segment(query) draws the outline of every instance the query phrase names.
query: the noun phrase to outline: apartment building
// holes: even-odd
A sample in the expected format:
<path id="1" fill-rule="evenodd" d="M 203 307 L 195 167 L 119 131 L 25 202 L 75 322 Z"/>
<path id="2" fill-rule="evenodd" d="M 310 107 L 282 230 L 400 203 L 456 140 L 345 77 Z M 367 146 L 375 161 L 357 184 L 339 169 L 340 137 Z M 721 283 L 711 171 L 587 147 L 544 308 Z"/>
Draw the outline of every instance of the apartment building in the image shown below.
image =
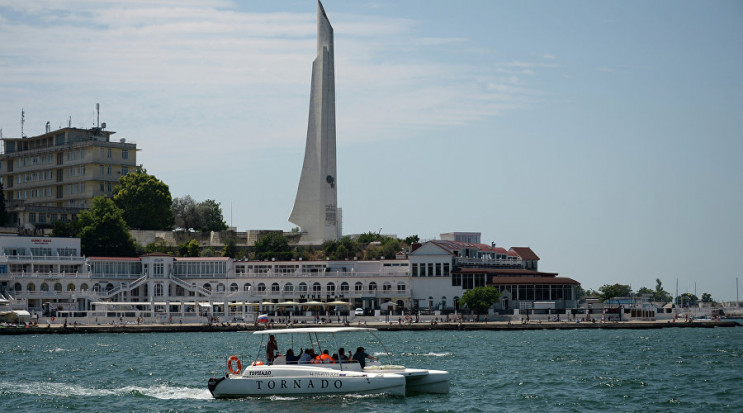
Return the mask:
<path id="1" fill-rule="evenodd" d="M 136 144 L 126 142 L 125 138 L 112 142 L 111 137 L 115 132 L 105 130 L 105 123 L 100 127 L 85 129 L 67 127 L 38 136 L 2 139 L 4 153 L 0 154 L 0 181 L 3 185 L 9 217 L 8 225 L 30 230 L 49 227 L 57 220 L 67 221 L 91 205 L 95 196 L 112 196 L 113 188 L 121 177 L 136 168 Z"/>

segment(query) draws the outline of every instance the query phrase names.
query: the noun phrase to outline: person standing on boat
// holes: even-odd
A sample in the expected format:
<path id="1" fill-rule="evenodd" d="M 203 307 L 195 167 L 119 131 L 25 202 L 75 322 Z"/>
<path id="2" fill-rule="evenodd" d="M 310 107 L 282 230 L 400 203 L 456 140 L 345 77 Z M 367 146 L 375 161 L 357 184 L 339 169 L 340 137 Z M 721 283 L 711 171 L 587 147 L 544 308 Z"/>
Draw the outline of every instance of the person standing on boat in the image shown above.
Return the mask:
<path id="1" fill-rule="evenodd" d="M 268 362 L 271 363 L 273 362 L 275 358 L 275 354 L 278 350 L 278 346 L 275 338 L 274 335 L 270 335 L 269 340 L 266 346 L 266 357 Z"/>
<path id="2" fill-rule="evenodd" d="M 365 367 L 365 361 L 367 358 L 373 360 L 377 360 L 377 358 L 366 353 L 364 348 L 362 347 L 358 347 L 355 354 L 352 357 L 353 360 L 357 361 L 362 369 Z"/>

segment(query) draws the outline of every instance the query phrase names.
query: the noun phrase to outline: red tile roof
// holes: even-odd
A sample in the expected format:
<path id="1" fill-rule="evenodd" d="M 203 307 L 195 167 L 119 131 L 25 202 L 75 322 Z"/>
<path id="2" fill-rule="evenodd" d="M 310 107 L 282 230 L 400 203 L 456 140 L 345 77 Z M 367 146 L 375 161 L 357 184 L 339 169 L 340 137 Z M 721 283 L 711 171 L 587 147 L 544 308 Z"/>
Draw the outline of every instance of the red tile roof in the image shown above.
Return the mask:
<path id="1" fill-rule="evenodd" d="M 140 261 L 140 257 L 88 257 L 89 260 L 98 261 Z"/>
<path id="2" fill-rule="evenodd" d="M 539 257 L 528 247 L 512 247 L 511 250 L 513 251 L 524 260 L 539 260 Z"/>
<path id="3" fill-rule="evenodd" d="M 452 273 L 473 274 L 486 274 L 495 275 L 502 274 L 507 275 L 528 276 L 551 277 L 556 277 L 559 273 L 549 273 L 526 269 L 513 269 L 491 268 L 485 268 L 480 267 L 476 268 L 460 268 L 452 271 Z"/>

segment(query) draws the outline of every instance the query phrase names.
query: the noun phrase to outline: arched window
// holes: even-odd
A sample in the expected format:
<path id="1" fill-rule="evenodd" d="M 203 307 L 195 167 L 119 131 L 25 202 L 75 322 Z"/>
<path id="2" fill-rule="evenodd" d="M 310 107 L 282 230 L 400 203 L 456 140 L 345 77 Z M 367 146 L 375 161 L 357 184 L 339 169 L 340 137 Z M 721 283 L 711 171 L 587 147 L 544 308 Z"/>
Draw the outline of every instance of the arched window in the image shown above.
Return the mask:
<path id="1" fill-rule="evenodd" d="M 257 286 L 257 291 L 260 292 L 264 292 L 266 291 L 266 287 L 264 283 L 259 283 Z"/>
<path id="2" fill-rule="evenodd" d="M 343 292 L 348 292 L 350 288 L 348 283 L 346 282 L 342 282 L 340 287 L 340 291 Z"/>
<path id="3" fill-rule="evenodd" d="M 251 284 L 249 283 L 245 283 L 243 287 L 243 291 L 245 292 L 249 292 L 251 288 Z"/>
<path id="4" fill-rule="evenodd" d="M 42 283 L 41 286 L 40 290 L 43 291 L 49 291 L 49 287 L 47 283 Z"/>
<path id="5" fill-rule="evenodd" d="M 392 290 L 392 286 L 390 282 L 384 282 L 383 285 L 383 291 L 390 291 Z"/>
<path id="6" fill-rule="evenodd" d="M 22 291 L 22 286 L 21 284 L 16 282 L 14 285 L 14 289 L 17 293 L 18 292 Z"/>
<path id="7" fill-rule="evenodd" d="M 225 292 L 226 288 L 226 286 L 222 283 L 218 283 L 217 288 L 217 292 L 221 293 Z"/>
<path id="8" fill-rule="evenodd" d="M 98 292 L 102 291 L 101 290 L 101 287 L 99 283 L 95 283 L 93 287 L 93 291 Z M 143 286 L 146 287 L 146 286 L 147 285 Z"/>
<path id="9" fill-rule="evenodd" d="M 203 286 L 204 289 L 210 292 L 212 291 L 212 287 L 210 283 L 205 283 Z"/>
<path id="10" fill-rule="evenodd" d="M 375 291 L 377 290 L 377 286 L 376 282 L 370 282 L 369 285 L 369 290 L 371 291 Z"/>
<path id="11" fill-rule="evenodd" d="M 327 293 L 330 294 L 335 294 L 335 285 L 333 282 L 329 282 L 326 286 Z"/>
<path id="12" fill-rule="evenodd" d="M 106 286 L 106 291 L 109 292 L 114 289 L 114 285 L 112 283 L 108 283 Z"/>
<path id="13" fill-rule="evenodd" d="M 62 284 L 58 282 L 54 284 L 54 291 L 61 292 L 62 290 Z"/>
<path id="14" fill-rule="evenodd" d="M 363 284 L 360 282 L 356 282 L 355 285 L 355 292 L 359 292 L 363 291 Z"/>
<path id="15" fill-rule="evenodd" d="M 86 291 L 90 288 L 89 287 L 87 283 L 83 283 L 82 285 L 81 283 L 80 290 L 82 291 Z"/>
<path id="16" fill-rule="evenodd" d="M 406 286 L 405 282 L 401 282 L 403 281 L 397 283 L 397 289 L 399 292 L 403 292 L 406 291 Z"/>
<path id="17" fill-rule="evenodd" d="M 274 282 L 271 286 L 271 292 L 280 292 L 280 287 L 278 283 Z"/>
<path id="18" fill-rule="evenodd" d="M 237 283 L 231 283 L 230 286 L 230 292 L 234 292 L 238 291 L 239 288 Z"/>
<path id="19" fill-rule="evenodd" d="M 69 283 L 67 286 L 67 291 L 75 291 L 75 285 L 73 283 Z"/>
<path id="20" fill-rule="evenodd" d="M 286 285 L 285 283 L 284 290 L 286 292 L 292 292 L 294 291 L 294 287 L 292 283 L 287 283 Z"/>
<path id="21" fill-rule="evenodd" d="M 312 292 L 315 293 L 320 293 L 321 291 L 321 286 L 319 282 L 314 282 L 312 286 Z"/>
<path id="22" fill-rule="evenodd" d="M 308 291 L 308 287 L 306 283 L 304 282 L 303 282 L 299 284 L 299 288 L 298 291 L 301 292 L 306 292 Z"/>
<path id="23" fill-rule="evenodd" d="M 30 292 L 34 292 L 36 287 L 34 283 L 28 283 L 26 289 L 26 290 Z"/>

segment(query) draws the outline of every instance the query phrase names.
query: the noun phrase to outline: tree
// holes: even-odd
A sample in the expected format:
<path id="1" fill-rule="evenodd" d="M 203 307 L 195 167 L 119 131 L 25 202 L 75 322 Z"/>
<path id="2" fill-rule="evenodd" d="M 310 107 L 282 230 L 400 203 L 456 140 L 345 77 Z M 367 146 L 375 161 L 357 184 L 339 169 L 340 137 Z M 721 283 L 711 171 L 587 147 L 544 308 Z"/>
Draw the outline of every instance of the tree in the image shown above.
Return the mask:
<path id="1" fill-rule="evenodd" d="M 380 242 L 384 241 L 387 237 L 382 235 L 378 233 L 375 233 L 370 231 L 370 232 L 362 234 L 358 237 L 358 242 L 364 244 L 365 244 L 376 241 L 380 241 Z"/>
<path id="2" fill-rule="evenodd" d="M 658 277 L 656 280 L 656 285 L 653 300 L 657 302 L 671 302 L 672 300 L 671 294 L 664 290 L 661 281 Z"/>
<path id="3" fill-rule="evenodd" d="M 633 294 L 630 285 L 622 285 L 617 283 L 613 285 L 604 285 L 599 288 L 600 295 L 599 296 L 602 301 L 605 301 L 615 297 L 628 297 Z"/>
<path id="4" fill-rule="evenodd" d="M 123 212 L 111 199 L 104 197 L 95 197 L 91 209 L 79 213 L 77 223 L 81 240 L 81 248 L 84 255 L 91 256 L 136 256 L 136 245 L 128 230 L 123 216 Z"/>
<path id="5" fill-rule="evenodd" d="M 156 230 L 169 229 L 173 228 L 172 198 L 168 186 L 154 176 L 147 174 L 144 168 L 138 167 L 136 171 L 123 176 L 119 180 L 119 184 L 115 187 L 113 198 L 116 205 L 124 211 L 124 219 L 130 228 L 148 230 Z"/>
<path id="6" fill-rule="evenodd" d="M 176 227 L 181 228 L 187 231 L 191 229 L 198 230 L 202 226 L 196 203 L 190 195 L 186 195 L 185 197 L 179 198 L 174 198 L 172 204 L 172 210 L 174 217 Z"/>
<path id="7" fill-rule="evenodd" d="M 153 241 L 145 246 L 144 249 L 144 253 L 151 253 L 155 252 L 164 253 L 170 253 L 170 249 L 164 241 Z"/>
<path id="8" fill-rule="evenodd" d="M 699 300 L 699 299 L 696 295 L 689 293 L 684 293 L 677 297 L 676 298 L 675 303 L 683 307 L 696 306 Z"/>
<path id="9" fill-rule="evenodd" d="M 714 301 L 709 293 L 703 293 L 702 296 L 702 302 L 709 303 L 714 303 Z"/>
<path id="10" fill-rule="evenodd" d="M 183 257 L 198 257 L 200 254 L 200 245 L 197 240 L 192 239 L 179 245 L 179 255 Z"/>
<path id="11" fill-rule="evenodd" d="M 325 241 L 322 245 L 324 256 L 334 260 L 339 260 L 350 259 L 362 256 L 362 248 L 360 243 L 351 239 L 350 237 L 346 236 L 337 241 Z"/>
<path id="12" fill-rule="evenodd" d="M 219 203 L 210 199 L 208 199 L 198 204 L 197 210 L 202 224 L 201 229 L 204 231 L 222 231 L 227 229 L 227 226 L 223 219 L 222 210 Z"/>
<path id="13" fill-rule="evenodd" d="M 6 207 L 5 202 L 4 188 L 2 182 L 0 182 L 0 226 L 4 226 L 6 225 L 8 220 L 8 216 Z"/>
<path id="14" fill-rule="evenodd" d="M 412 235 L 410 236 L 409 236 L 404 239 L 404 243 L 408 245 L 413 245 L 411 244 L 416 243 L 420 242 L 420 239 L 418 235 Z"/>
<path id="15" fill-rule="evenodd" d="M 51 236 L 56 237 L 79 237 L 80 233 L 79 220 L 76 218 L 70 221 L 64 221 L 58 220 L 53 223 L 53 228 Z"/>
<path id="16" fill-rule="evenodd" d="M 281 260 L 286 260 L 291 259 L 292 255 L 291 248 L 288 244 L 288 240 L 281 234 L 272 232 L 258 239 L 254 245 L 255 254 L 257 259 L 270 259 L 275 258 Z"/>
<path id="17" fill-rule="evenodd" d="M 459 300 L 460 305 L 463 305 L 479 314 L 485 313 L 495 303 L 499 302 L 501 294 L 495 287 L 490 286 L 486 287 L 476 287 L 465 292 Z"/>
<path id="18" fill-rule="evenodd" d="M 228 239 L 225 243 L 224 250 L 223 248 L 222 255 L 223 257 L 236 258 L 237 254 L 237 250 L 236 241 L 233 239 Z"/>

